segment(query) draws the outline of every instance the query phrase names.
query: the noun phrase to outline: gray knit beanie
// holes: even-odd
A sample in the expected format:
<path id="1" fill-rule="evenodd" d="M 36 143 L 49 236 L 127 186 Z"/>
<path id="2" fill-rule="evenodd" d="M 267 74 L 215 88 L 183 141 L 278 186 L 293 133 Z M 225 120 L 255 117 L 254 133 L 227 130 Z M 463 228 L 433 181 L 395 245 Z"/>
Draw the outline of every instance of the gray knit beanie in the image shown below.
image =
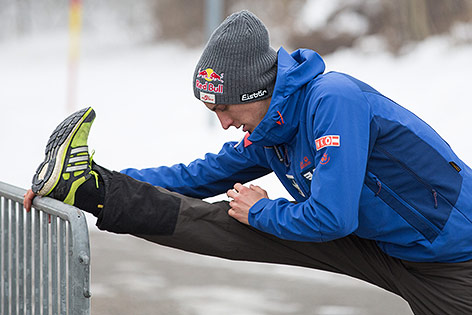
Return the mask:
<path id="1" fill-rule="evenodd" d="M 226 18 L 218 28 L 212 34 L 196 66 L 193 80 L 194 94 L 198 99 L 208 103 L 219 104 L 239 104 L 262 100 L 271 96 L 274 88 L 277 70 L 277 52 L 270 47 L 268 31 L 262 21 L 249 11 L 242 11 L 233 14 Z"/>

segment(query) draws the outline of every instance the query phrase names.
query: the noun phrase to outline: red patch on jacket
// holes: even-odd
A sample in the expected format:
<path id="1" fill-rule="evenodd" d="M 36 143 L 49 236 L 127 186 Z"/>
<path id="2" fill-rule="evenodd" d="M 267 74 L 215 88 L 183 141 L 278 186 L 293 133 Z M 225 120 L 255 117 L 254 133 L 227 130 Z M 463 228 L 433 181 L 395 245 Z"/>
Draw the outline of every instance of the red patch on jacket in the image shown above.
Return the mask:
<path id="1" fill-rule="evenodd" d="M 247 132 L 244 138 L 244 147 L 247 147 L 253 143 L 249 140 L 248 139 L 248 138 L 250 135 L 249 131 L 248 134 Z"/>
<path id="2" fill-rule="evenodd" d="M 326 135 L 328 136 L 324 136 L 317 139 L 315 141 L 316 150 L 318 151 L 323 148 L 329 146 L 335 146 L 339 147 L 340 145 L 340 136 L 338 135 Z"/>

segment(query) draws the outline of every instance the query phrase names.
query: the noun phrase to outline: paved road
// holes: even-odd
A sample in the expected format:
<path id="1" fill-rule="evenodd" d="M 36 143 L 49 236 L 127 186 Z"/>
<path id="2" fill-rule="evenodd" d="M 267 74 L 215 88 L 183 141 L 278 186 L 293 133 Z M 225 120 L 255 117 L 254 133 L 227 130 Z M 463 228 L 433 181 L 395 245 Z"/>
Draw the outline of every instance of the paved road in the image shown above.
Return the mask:
<path id="1" fill-rule="evenodd" d="M 101 232 L 92 230 L 90 234 L 92 262 L 92 315 L 147 315 L 151 314 L 180 315 L 274 315 L 287 314 L 346 315 L 379 315 L 412 314 L 407 304 L 400 298 L 383 290 L 362 282 L 343 276 L 303 268 L 241 262 L 236 262 L 193 254 L 156 245 L 134 237 Z"/>

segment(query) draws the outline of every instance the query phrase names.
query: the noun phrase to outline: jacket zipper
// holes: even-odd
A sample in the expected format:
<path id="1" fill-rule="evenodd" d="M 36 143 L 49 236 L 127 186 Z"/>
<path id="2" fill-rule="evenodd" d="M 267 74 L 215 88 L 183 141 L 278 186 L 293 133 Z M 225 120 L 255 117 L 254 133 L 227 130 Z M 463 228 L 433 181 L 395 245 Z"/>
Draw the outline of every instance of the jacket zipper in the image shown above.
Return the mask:
<path id="1" fill-rule="evenodd" d="M 434 208 L 437 209 L 438 207 L 438 203 L 437 196 L 438 196 L 437 192 L 431 185 L 426 182 L 419 176 L 402 162 L 395 157 L 387 151 L 382 148 L 378 147 L 379 150 L 392 160 L 394 161 L 398 164 L 411 175 L 428 190 L 431 192 L 433 198 L 434 204 Z"/>
<path id="2" fill-rule="evenodd" d="M 290 170 L 290 161 L 287 146 L 283 144 L 281 145 L 275 145 L 272 147 L 274 150 L 276 154 L 279 161 L 284 164 L 285 167 L 289 170 Z M 289 180 L 293 180 L 292 186 L 299 192 L 302 197 L 306 198 L 306 195 L 310 193 L 308 188 L 308 192 L 304 184 L 301 184 L 296 180 L 297 178 L 296 172 L 293 172 L 294 176 L 287 173 L 285 174 Z"/>
<path id="3" fill-rule="evenodd" d="M 288 158 L 288 154 L 287 149 L 284 145 L 277 146 L 279 145 L 274 145 L 273 147 L 280 162 L 284 164 L 287 168 L 288 167 L 290 166 L 290 162 Z"/>
<path id="4" fill-rule="evenodd" d="M 369 172 L 369 174 L 373 179 L 376 183 L 379 188 L 379 189 L 375 194 L 375 196 L 378 196 L 380 193 L 382 189 L 383 189 L 406 207 L 410 209 L 412 209 L 413 208 L 396 193 L 389 187 L 385 185 L 382 185 L 382 184 L 378 178 L 373 174 Z"/>
<path id="5" fill-rule="evenodd" d="M 386 194 L 388 194 L 400 203 L 406 208 L 419 220 L 431 228 L 436 234 L 440 234 L 440 230 L 419 212 L 389 187 L 381 182 L 373 173 L 367 172 L 368 178 L 376 183 L 377 187 L 379 187 L 378 191 L 375 194 L 376 197 L 380 195 L 381 191 L 384 190 Z M 425 235 L 421 230 L 421 228 L 413 224 L 413 228 L 414 227 L 424 235 Z"/>
<path id="6" fill-rule="evenodd" d="M 278 158 L 281 163 L 284 163 L 284 159 L 282 154 L 280 152 L 277 145 L 274 145 L 273 148 Z"/>

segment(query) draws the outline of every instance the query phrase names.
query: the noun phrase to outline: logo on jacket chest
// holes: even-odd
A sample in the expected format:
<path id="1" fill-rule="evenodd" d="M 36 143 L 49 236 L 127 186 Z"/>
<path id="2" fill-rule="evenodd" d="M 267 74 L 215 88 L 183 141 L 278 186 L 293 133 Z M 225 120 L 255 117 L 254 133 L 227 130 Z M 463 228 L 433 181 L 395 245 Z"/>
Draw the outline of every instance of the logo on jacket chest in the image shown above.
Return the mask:
<path id="1" fill-rule="evenodd" d="M 306 155 L 300 163 L 300 169 L 303 169 L 311 165 L 311 162 L 307 156 Z"/>
<path id="2" fill-rule="evenodd" d="M 304 179 L 308 181 L 307 183 L 309 186 L 312 179 L 315 168 L 310 159 L 308 156 L 304 156 L 303 160 L 300 163 L 300 168 L 301 170 L 300 174 Z"/>
<path id="3" fill-rule="evenodd" d="M 314 165 L 311 162 L 307 157 L 303 157 L 305 158 L 299 163 L 302 168 L 299 174 L 300 176 L 296 176 L 289 174 L 285 174 L 287 179 L 303 198 L 306 198 L 310 193 L 310 189 L 311 183 L 315 169 Z"/>
<path id="4" fill-rule="evenodd" d="M 306 197 L 304 193 L 296 181 L 295 177 L 293 175 L 287 174 L 286 175 L 287 179 L 289 180 L 292 185 L 298 192 L 302 197 Z"/>
<path id="5" fill-rule="evenodd" d="M 311 169 L 303 173 L 302 172 L 302 176 L 306 179 L 311 182 L 313 177 L 314 169 L 315 168 Z"/>

